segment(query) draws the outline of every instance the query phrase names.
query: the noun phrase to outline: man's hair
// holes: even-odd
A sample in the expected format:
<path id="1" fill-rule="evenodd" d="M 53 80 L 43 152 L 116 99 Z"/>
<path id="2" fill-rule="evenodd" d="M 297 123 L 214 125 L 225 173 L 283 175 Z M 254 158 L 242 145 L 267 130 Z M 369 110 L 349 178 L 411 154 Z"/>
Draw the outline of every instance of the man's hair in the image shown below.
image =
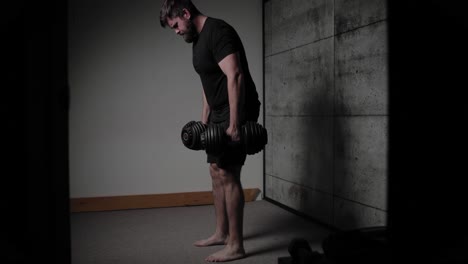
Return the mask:
<path id="1" fill-rule="evenodd" d="M 192 18 L 200 14 L 200 12 L 195 6 L 192 2 L 191 0 L 164 0 L 163 4 L 160 11 L 160 23 L 163 28 L 166 27 L 168 18 L 172 18 L 179 17 L 183 15 L 183 9 L 187 9 L 190 13 Z"/>

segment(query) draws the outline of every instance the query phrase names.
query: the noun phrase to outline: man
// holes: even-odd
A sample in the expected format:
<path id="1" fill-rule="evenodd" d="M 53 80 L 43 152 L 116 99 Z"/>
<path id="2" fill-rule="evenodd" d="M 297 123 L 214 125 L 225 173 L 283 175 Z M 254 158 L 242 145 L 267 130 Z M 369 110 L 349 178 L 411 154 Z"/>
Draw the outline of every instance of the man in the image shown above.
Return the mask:
<path id="1" fill-rule="evenodd" d="M 245 122 L 258 120 L 260 105 L 256 88 L 249 71 L 245 50 L 239 37 L 234 29 L 224 21 L 203 15 L 193 4 L 190 0 L 165 0 L 162 6 L 160 14 L 161 27 L 170 27 L 188 43 L 192 43 L 193 55 L 193 65 L 196 71 L 200 76 L 203 88 L 203 103 L 201 121 L 206 124 L 219 124 L 225 127 L 226 133 L 232 141 L 240 141 L 240 128 Z M 246 154 L 241 147 L 233 144 L 218 156 L 208 155 L 207 160 L 212 181 L 216 220 L 216 228 L 214 234 L 206 239 L 197 241 L 193 244 L 200 247 L 216 245 L 226 245 L 225 248 L 207 257 L 205 261 L 214 262 L 230 261 L 246 257 L 243 242 L 243 222 L 244 198 L 240 177 L 241 169 L 246 159 Z"/>

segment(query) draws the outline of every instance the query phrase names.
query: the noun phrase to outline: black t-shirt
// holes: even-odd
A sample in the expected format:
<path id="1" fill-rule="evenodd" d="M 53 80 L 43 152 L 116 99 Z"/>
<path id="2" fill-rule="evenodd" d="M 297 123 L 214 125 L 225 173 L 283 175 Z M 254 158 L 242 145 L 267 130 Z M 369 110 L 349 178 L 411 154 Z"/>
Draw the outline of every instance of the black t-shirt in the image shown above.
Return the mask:
<path id="1" fill-rule="evenodd" d="M 200 76 L 207 101 L 211 111 L 225 112 L 229 107 L 227 84 L 227 78 L 222 71 L 218 64 L 223 59 L 228 55 L 239 52 L 241 66 L 243 71 L 245 90 L 245 102 L 241 101 L 239 103 L 240 119 L 244 118 L 253 112 L 258 111 L 260 104 L 257 91 L 249 70 L 248 64 L 244 48 L 240 38 L 232 26 L 222 20 L 208 17 L 198 37 L 193 43 L 193 63 L 195 70 Z"/>

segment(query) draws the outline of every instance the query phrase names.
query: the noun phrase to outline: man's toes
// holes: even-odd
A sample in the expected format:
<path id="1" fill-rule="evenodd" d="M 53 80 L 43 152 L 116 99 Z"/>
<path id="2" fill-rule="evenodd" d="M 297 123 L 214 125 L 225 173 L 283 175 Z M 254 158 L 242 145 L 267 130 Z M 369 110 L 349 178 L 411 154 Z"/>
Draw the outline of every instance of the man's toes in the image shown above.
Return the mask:
<path id="1" fill-rule="evenodd" d="M 214 258 L 210 256 L 206 258 L 205 261 L 210 262 L 215 262 L 215 260 L 213 259 Z"/>

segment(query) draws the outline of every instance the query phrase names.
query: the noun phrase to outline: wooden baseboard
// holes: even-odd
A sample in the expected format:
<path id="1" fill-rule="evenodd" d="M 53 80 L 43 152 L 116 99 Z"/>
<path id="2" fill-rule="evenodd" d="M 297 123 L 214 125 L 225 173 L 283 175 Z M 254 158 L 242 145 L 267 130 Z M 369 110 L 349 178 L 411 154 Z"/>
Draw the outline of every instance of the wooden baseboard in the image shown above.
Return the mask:
<path id="1" fill-rule="evenodd" d="M 71 212 L 81 212 L 104 211 L 119 210 L 134 209 L 155 208 L 202 205 L 206 205 L 213 204 L 213 197 L 211 191 L 207 191 L 203 192 L 174 193 L 166 194 L 142 195 L 119 196 L 101 197 L 74 198 L 70 199 L 70 206 Z M 245 202 L 255 201 L 260 193 L 260 191 L 257 187 L 252 189 L 244 189 Z"/>

